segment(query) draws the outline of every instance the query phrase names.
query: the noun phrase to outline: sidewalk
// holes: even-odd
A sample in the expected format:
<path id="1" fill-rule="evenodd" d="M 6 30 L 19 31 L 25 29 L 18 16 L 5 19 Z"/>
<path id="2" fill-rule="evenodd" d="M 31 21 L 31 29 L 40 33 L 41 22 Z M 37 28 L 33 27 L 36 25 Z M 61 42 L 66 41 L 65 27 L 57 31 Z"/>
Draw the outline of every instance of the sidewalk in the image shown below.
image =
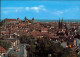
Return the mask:
<path id="1" fill-rule="evenodd" d="M 21 44 L 18 46 L 19 50 L 18 52 L 16 51 L 14 51 L 14 49 L 9 50 L 8 54 L 12 55 L 11 54 L 13 53 L 19 57 L 24 57 L 24 46 L 25 45 Z M 5 57 L 6 57 L 6 56 L 5 55 Z"/>
<path id="2" fill-rule="evenodd" d="M 19 47 L 18 45 L 19 51 L 15 51 L 14 52 L 15 48 L 9 49 L 6 56 L 0 56 L 3 57 L 8 57 L 8 55 L 10 55 L 14 53 L 16 55 L 18 56 L 16 57 L 24 57 L 24 50 L 25 52 L 24 48 L 24 44 L 20 44 Z"/>
<path id="3" fill-rule="evenodd" d="M 27 57 L 27 50 L 25 49 L 26 47 L 26 45 L 24 45 L 24 57 Z"/>

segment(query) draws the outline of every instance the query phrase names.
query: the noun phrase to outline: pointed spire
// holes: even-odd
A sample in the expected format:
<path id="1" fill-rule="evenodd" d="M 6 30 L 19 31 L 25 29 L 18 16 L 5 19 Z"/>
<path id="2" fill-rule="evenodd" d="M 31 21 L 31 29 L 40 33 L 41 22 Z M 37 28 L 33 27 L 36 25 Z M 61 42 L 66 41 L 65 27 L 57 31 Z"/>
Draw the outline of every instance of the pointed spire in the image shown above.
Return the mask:
<path id="1" fill-rule="evenodd" d="M 34 20 L 34 17 L 31 19 Z"/>
<path id="2" fill-rule="evenodd" d="M 60 29 L 60 24 L 61 26 L 60 21 L 60 17 L 59 20 L 59 22 L 58 23 Z"/>
<path id="3" fill-rule="evenodd" d="M 59 21 L 60 23 L 60 19 L 59 17 Z"/>
<path id="4" fill-rule="evenodd" d="M 25 15 L 25 19 L 28 19 L 26 17 Z"/>
<path id="5" fill-rule="evenodd" d="M 63 19 L 62 17 L 61 26 L 61 30 L 63 27 Z"/>
<path id="6" fill-rule="evenodd" d="M 63 23 L 63 19 L 62 17 L 62 21 Z"/>
<path id="7" fill-rule="evenodd" d="M 19 17 L 16 19 L 19 20 Z"/>

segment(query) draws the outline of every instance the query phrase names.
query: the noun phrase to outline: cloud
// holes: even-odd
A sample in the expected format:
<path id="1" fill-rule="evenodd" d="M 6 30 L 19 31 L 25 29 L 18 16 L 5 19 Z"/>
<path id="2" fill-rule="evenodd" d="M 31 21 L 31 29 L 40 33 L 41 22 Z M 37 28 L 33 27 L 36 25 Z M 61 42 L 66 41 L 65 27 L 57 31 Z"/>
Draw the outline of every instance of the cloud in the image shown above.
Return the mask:
<path id="1" fill-rule="evenodd" d="M 29 7 L 25 7 L 25 8 L 28 12 L 29 8 Z"/>
<path id="2" fill-rule="evenodd" d="M 4 15 L 5 14 L 9 13 L 9 11 L 3 11 Z"/>
<path id="3" fill-rule="evenodd" d="M 1 9 L 3 14 L 4 12 L 4 14 L 16 12 L 21 12 L 25 10 L 28 11 L 32 11 L 38 13 L 41 11 L 46 11 L 46 7 L 45 9 L 44 5 L 37 5 L 39 6 L 27 7 L 29 6 L 25 7 L 2 7 Z"/>
<path id="4" fill-rule="evenodd" d="M 1 9 L 5 10 L 6 8 L 6 10 L 9 9 L 9 10 L 12 9 L 23 9 L 23 7 L 2 7 Z"/>
<path id="5" fill-rule="evenodd" d="M 23 7 L 3 7 L 1 8 L 2 12 L 2 13 L 6 14 L 16 12 L 20 12 L 25 8 Z"/>
<path id="6" fill-rule="evenodd" d="M 62 10 L 54 9 L 56 10 L 49 10 L 47 7 L 46 9 L 44 5 L 37 5 L 39 6 L 35 6 L 29 7 L 30 6 L 24 7 L 2 7 L 1 9 L 3 14 L 4 12 L 4 14 L 13 13 L 22 12 L 26 10 L 28 13 L 28 11 L 37 13 L 41 12 L 45 12 L 52 15 L 61 16 L 62 15 L 63 17 L 63 14 L 72 14 L 74 12 L 77 14 L 80 9 L 80 8 L 77 7 L 73 8 L 69 8 Z"/>
<path id="7" fill-rule="evenodd" d="M 60 15 L 64 13 L 61 11 L 56 11 L 55 10 L 54 14 Z"/>
<path id="8" fill-rule="evenodd" d="M 80 10 L 80 8 L 74 7 L 76 8 L 69 8 L 62 10 L 61 11 L 61 12 L 66 13 L 76 12 Z"/>
<path id="9" fill-rule="evenodd" d="M 33 10 L 37 12 L 38 13 L 40 9 L 39 7 L 31 7 L 31 10 Z"/>
<path id="10" fill-rule="evenodd" d="M 66 17 L 73 16 L 75 19 L 75 15 L 80 14 L 79 12 L 80 8 L 76 7 L 74 8 L 68 8 L 61 10 L 56 9 L 54 10 L 49 10 L 48 12 L 54 16 L 61 17 L 65 17 L 68 16 Z M 73 15 L 73 13 L 74 13 L 74 14 Z"/>
<path id="11" fill-rule="evenodd" d="M 64 13 L 68 13 L 69 15 L 69 13 L 78 12 L 80 9 L 78 8 L 69 8 L 67 9 L 61 10 L 57 10 L 57 8 L 54 12 L 53 10 L 52 13 L 58 15 L 58 16 L 64 14 Z"/>
<path id="12" fill-rule="evenodd" d="M 6 11 L 1 11 L 5 14 L 17 12 L 20 12 L 17 10 L 4 10 Z"/>
<path id="13" fill-rule="evenodd" d="M 46 7 L 45 9 L 44 5 L 38 5 L 40 6 L 28 7 L 24 8 L 28 11 L 30 10 L 31 11 L 36 11 L 34 12 L 39 13 L 41 11 L 39 10 L 46 11 Z"/>

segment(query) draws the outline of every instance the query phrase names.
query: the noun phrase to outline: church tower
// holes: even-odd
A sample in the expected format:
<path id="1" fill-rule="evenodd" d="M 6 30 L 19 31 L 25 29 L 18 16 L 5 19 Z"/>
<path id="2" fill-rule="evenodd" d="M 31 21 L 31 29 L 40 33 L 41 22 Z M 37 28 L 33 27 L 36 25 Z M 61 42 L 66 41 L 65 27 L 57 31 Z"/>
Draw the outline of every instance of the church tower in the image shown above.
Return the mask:
<path id="1" fill-rule="evenodd" d="M 28 22 L 28 20 L 25 15 L 25 22 Z"/>
<path id="2" fill-rule="evenodd" d="M 19 21 L 19 18 L 17 18 L 17 21 Z"/>
<path id="3" fill-rule="evenodd" d="M 63 27 L 63 19 L 62 17 L 61 26 L 61 30 Z"/>
<path id="4" fill-rule="evenodd" d="M 32 19 L 32 23 L 34 23 L 34 16 Z"/>
<path id="5" fill-rule="evenodd" d="M 60 21 L 60 17 L 59 20 L 58 24 L 59 30 L 61 26 Z"/>
<path id="6" fill-rule="evenodd" d="M 60 23 L 60 17 L 59 20 L 58 25 L 59 29 L 62 29 L 63 27 L 63 17 Z"/>
<path id="7" fill-rule="evenodd" d="M 25 15 L 25 17 L 25 22 L 27 19 Z"/>

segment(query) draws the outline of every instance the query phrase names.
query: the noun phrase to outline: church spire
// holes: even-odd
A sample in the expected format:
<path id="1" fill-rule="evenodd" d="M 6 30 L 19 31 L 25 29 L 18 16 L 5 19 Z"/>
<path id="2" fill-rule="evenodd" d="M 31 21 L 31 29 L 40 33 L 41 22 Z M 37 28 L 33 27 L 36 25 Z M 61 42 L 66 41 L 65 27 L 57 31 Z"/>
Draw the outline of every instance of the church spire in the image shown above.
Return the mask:
<path id="1" fill-rule="evenodd" d="M 25 15 L 25 21 L 27 19 Z"/>
<path id="2" fill-rule="evenodd" d="M 63 23 L 63 19 L 62 17 L 62 21 Z"/>
<path id="3" fill-rule="evenodd" d="M 34 20 L 34 17 L 31 19 Z"/>
<path id="4" fill-rule="evenodd" d="M 60 19 L 59 17 L 59 21 L 60 23 Z"/>
<path id="5" fill-rule="evenodd" d="M 60 28 L 60 17 L 59 20 L 58 24 L 59 26 L 58 27 Z"/>
<path id="6" fill-rule="evenodd" d="M 62 17 L 61 26 L 61 30 L 63 27 L 63 19 Z"/>

